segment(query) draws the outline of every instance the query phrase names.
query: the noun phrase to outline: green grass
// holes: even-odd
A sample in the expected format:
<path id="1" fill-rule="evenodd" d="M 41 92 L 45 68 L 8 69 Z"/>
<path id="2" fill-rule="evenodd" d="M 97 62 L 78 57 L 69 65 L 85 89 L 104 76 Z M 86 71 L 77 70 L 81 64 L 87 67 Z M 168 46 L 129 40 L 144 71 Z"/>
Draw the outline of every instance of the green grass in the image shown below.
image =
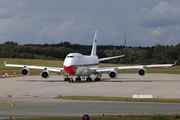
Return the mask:
<path id="1" fill-rule="evenodd" d="M 54 98 L 58 99 L 62 99 L 77 100 L 92 100 L 107 101 L 131 101 L 146 102 L 163 102 L 176 103 L 180 103 L 180 99 L 168 99 L 152 98 L 148 98 L 150 99 L 144 98 L 138 98 L 140 99 L 134 98 L 129 98 L 115 97 L 111 97 L 95 96 L 64 96 L 59 95 L 59 96 Z"/>
<path id="2" fill-rule="evenodd" d="M 180 115 L 104 115 L 104 116 L 102 115 L 100 116 L 90 116 L 91 120 L 180 120 Z M 81 120 L 83 115 L 82 116 L 72 117 L 54 117 L 38 118 L 19 118 L 13 120 Z"/>

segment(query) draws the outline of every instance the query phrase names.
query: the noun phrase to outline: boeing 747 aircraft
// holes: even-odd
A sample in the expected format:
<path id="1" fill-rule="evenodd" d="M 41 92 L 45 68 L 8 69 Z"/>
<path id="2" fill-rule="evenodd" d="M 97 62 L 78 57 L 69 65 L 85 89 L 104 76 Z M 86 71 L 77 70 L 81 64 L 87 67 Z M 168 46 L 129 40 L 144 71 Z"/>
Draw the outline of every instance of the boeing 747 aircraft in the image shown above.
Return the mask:
<path id="1" fill-rule="evenodd" d="M 24 76 L 30 74 L 29 69 L 38 69 L 43 70 L 41 74 L 42 77 L 45 78 L 49 78 L 50 76 L 50 75 L 49 71 L 58 72 L 59 74 L 64 73 L 66 74 L 66 78 L 65 76 L 64 81 L 69 81 L 69 83 L 74 82 L 73 77 L 73 76 L 77 76 L 76 79 L 76 81 L 81 81 L 81 77 L 84 78 L 86 77 L 87 82 L 88 81 L 92 81 L 91 75 L 95 75 L 96 76 L 95 81 L 100 81 L 100 77 L 102 77 L 102 74 L 106 73 L 108 74 L 110 78 L 117 78 L 117 70 L 137 70 L 139 75 L 143 77 L 146 73 L 145 67 L 166 67 L 173 66 L 175 65 L 177 61 L 173 64 L 169 64 L 153 65 L 143 65 L 133 66 L 117 67 L 99 68 L 98 67 L 99 62 L 106 60 L 114 59 L 115 58 L 124 57 L 124 55 L 116 56 L 112 57 L 102 58 L 99 59 L 97 55 L 96 56 L 97 40 L 97 29 L 95 32 L 91 54 L 90 56 L 86 56 L 79 53 L 69 53 L 66 57 L 63 64 L 63 68 L 52 67 L 40 66 L 24 65 L 10 64 L 6 64 L 6 61 L 4 61 L 5 66 L 16 67 L 23 67 L 22 71 L 21 69 L 21 74 L 24 75 Z"/>

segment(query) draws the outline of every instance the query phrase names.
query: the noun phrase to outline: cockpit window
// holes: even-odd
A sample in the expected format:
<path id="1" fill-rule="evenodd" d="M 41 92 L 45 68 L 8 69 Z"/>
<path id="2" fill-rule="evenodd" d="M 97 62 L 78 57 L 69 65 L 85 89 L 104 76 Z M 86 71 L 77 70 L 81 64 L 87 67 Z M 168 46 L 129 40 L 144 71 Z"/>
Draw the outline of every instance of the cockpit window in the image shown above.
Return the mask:
<path id="1" fill-rule="evenodd" d="M 74 56 L 67 56 L 67 58 L 74 58 Z"/>

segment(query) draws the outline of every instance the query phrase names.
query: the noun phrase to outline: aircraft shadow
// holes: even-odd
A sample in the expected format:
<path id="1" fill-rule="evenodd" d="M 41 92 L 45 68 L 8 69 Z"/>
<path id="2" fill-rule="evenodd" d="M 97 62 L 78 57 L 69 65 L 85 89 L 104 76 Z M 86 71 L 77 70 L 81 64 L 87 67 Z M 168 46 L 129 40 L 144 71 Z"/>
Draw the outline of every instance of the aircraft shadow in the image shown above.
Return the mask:
<path id="1" fill-rule="evenodd" d="M 74 81 L 74 83 L 93 83 L 108 82 L 180 82 L 180 80 L 135 80 L 137 79 L 131 80 L 113 80 L 110 78 L 106 78 L 108 79 L 101 79 L 101 81 L 94 81 L 96 80 L 88 81 L 84 80 L 80 81 Z M 68 81 L 60 80 L 18 80 L 16 81 L 23 82 L 55 82 L 64 83 L 68 83 Z M 120 78 L 123 79 L 125 78 Z"/>
<path id="2" fill-rule="evenodd" d="M 66 81 L 58 80 L 47 80 L 49 81 L 45 80 L 18 80 L 16 81 L 25 82 L 64 82 Z"/>

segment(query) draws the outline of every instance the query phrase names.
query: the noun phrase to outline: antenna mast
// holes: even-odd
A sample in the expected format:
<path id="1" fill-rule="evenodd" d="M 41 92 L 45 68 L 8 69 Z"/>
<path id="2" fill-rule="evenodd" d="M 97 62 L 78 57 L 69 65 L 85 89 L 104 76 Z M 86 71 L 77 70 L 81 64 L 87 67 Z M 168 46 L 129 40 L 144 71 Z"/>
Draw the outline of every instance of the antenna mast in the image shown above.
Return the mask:
<path id="1" fill-rule="evenodd" d="M 126 47 L 126 30 L 125 32 L 125 49 Z"/>

